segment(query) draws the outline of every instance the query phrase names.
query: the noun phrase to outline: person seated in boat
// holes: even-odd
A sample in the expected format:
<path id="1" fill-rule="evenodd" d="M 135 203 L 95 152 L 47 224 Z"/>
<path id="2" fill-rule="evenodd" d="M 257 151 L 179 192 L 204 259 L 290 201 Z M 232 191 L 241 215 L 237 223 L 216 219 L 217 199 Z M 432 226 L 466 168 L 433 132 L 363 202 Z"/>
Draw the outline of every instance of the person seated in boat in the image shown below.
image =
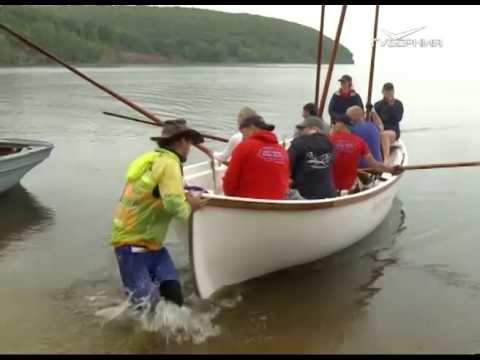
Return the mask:
<path id="1" fill-rule="evenodd" d="M 330 117 L 332 127 L 335 123 L 336 118 L 345 115 L 348 108 L 356 105 L 364 108 L 362 100 L 360 96 L 353 88 L 353 82 L 351 76 L 347 75 L 343 75 L 339 80 L 340 84 L 340 88 L 332 97 L 329 104 L 328 110 Z"/>
<path id="2" fill-rule="evenodd" d="M 297 190 L 304 199 L 317 199 L 330 198 L 336 196 L 335 188 L 333 184 L 332 173 L 331 171 L 334 158 L 333 146 L 330 141 L 327 134 L 323 129 L 324 120 L 315 116 L 311 116 L 306 118 L 301 124 L 297 125 L 299 136 L 293 140 L 288 150 L 290 165 L 290 174 L 292 181 L 290 187 Z"/>
<path id="3" fill-rule="evenodd" d="M 239 127 L 244 137 L 244 141 L 239 144 L 233 152 L 228 168 L 225 173 L 223 181 L 224 195 L 237 197 L 278 200 L 286 198 L 289 187 L 289 161 L 287 152 L 278 142 L 277 138 L 273 132 L 275 126 L 266 123 L 261 116 L 256 115 L 243 120 Z"/>
<path id="4" fill-rule="evenodd" d="M 310 117 L 317 117 L 317 114 L 318 110 L 315 104 L 313 103 L 308 103 L 304 105 L 303 109 L 302 116 L 304 120 Z M 321 125 L 320 129 L 323 133 L 327 134 L 329 130 L 329 126 L 327 124 L 323 119 L 324 118 L 319 118 L 320 120 L 320 125 Z M 295 133 L 299 135 L 298 131 Z M 295 129 L 298 130 L 298 127 Z"/>
<path id="5" fill-rule="evenodd" d="M 379 117 L 375 112 L 371 112 L 370 115 L 371 120 L 366 120 L 364 110 L 358 106 L 353 106 L 349 108 L 348 107 L 346 115 L 349 117 L 353 124 L 351 132 L 364 140 L 375 160 L 381 162 L 382 160 L 380 135 L 383 130 L 383 125 Z M 362 158 L 359 163 L 359 168 L 367 168 L 368 166 L 366 160 Z"/>
<path id="6" fill-rule="evenodd" d="M 317 116 L 317 108 L 315 104 L 313 103 L 308 103 L 304 105 L 302 109 L 302 117 L 304 120 L 309 117 L 316 116 Z M 294 139 L 301 135 L 301 132 L 298 127 L 296 127 L 294 133 L 293 139 L 294 137 Z"/>
<path id="7" fill-rule="evenodd" d="M 317 116 L 317 110 L 318 112 L 316 105 L 313 103 L 308 103 L 303 106 L 302 116 L 304 120 L 305 119 L 312 116 Z"/>
<path id="8" fill-rule="evenodd" d="M 375 160 L 364 140 L 351 132 L 353 124 L 347 115 L 337 117 L 330 139 L 334 147 L 335 155 L 335 159 L 333 165 L 333 173 L 334 183 L 339 194 L 350 193 L 355 190 L 357 183 L 357 179 L 358 165 L 361 158 L 365 159 L 368 167 L 373 170 L 380 173 L 385 172 L 391 173 L 395 175 L 401 173 L 401 168 L 397 166 L 393 167 L 387 166 L 380 162 Z"/>
<path id="9" fill-rule="evenodd" d="M 390 151 L 391 144 L 398 140 L 400 137 L 400 123 L 403 117 L 404 110 L 402 102 L 395 98 L 394 84 L 390 83 L 385 83 L 382 89 L 383 99 L 375 103 L 374 107 L 376 112 L 382 121 L 385 130 L 382 133 L 382 150 L 385 165 L 389 163 Z"/>
<path id="10" fill-rule="evenodd" d="M 238 131 L 230 137 L 227 145 L 223 151 L 219 152 L 214 152 L 213 155 L 216 160 L 221 163 L 227 165 L 236 146 L 243 141 L 243 137 L 242 132 Z M 237 126 L 239 126 L 242 121 L 247 118 L 253 116 L 257 114 L 255 110 L 249 107 L 243 107 L 239 112 L 237 116 Z"/>
<path id="11" fill-rule="evenodd" d="M 185 120 L 169 120 L 164 123 L 161 136 L 152 138 L 159 146 L 156 150 L 147 152 L 135 160 L 129 165 L 126 176 L 126 184 L 114 216 L 112 227 L 111 243 L 114 248 L 122 281 L 132 304 L 137 310 L 155 306 L 161 295 L 166 300 L 181 306 L 184 302 L 177 271 L 164 242 L 170 222 L 174 218 L 187 222 L 192 212 L 206 205 L 205 200 L 184 193 L 182 164 L 187 159 L 191 146 L 203 143 L 203 137 L 196 131 L 187 127 Z"/>

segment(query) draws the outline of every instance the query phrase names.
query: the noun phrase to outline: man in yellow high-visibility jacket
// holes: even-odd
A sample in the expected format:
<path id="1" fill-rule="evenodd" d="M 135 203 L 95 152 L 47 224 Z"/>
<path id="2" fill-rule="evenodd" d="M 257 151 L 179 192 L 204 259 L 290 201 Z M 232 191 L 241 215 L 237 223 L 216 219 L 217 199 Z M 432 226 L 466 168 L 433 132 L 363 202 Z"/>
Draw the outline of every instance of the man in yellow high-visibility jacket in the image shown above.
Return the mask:
<path id="1" fill-rule="evenodd" d="M 114 246 L 122 281 L 133 304 L 142 307 L 149 304 L 156 304 L 160 296 L 181 306 L 184 302 L 177 271 L 168 251 L 163 245 L 169 224 L 174 217 L 186 222 L 192 213 L 206 204 L 205 200 L 185 194 L 183 184 L 182 163 L 186 161 L 191 145 L 197 145 L 203 142 L 203 137 L 196 131 L 187 127 L 185 120 L 172 120 L 164 123 L 161 137 L 151 138 L 159 145 L 158 149 L 145 153 L 129 165 L 126 177 L 126 185 L 116 211 L 113 222 L 111 243 Z"/>

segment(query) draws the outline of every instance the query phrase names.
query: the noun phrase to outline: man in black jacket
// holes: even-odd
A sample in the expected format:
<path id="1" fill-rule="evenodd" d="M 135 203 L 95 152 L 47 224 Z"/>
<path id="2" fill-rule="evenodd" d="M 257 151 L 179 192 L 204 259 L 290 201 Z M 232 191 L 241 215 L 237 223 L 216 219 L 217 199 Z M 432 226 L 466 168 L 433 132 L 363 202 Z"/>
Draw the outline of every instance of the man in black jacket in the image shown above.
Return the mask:
<path id="1" fill-rule="evenodd" d="M 385 164 L 388 164 L 389 160 L 390 150 L 390 145 L 400 138 L 400 128 L 399 124 L 402 119 L 404 110 L 402 102 L 394 98 L 394 87 L 392 83 L 387 83 L 383 85 L 382 93 L 384 98 L 380 101 L 376 102 L 374 106 L 376 112 L 381 119 L 385 130 L 382 133 L 382 150 Z"/>
<path id="2" fill-rule="evenodd" d="M 331 169 L 334 158 L 333 147 L 327 136 L 322 130 L 323 124 L 323 120 L 317 117 L 310 116 L 306 118 L 303 123 L 297 126 L 300 135 L 292 141 L 289 150 L 289 155 L 291 175 L 291 188 L 297 190 L 304 199 L 315 199 L 330 198 L 335 196 L 335 188 L 333 184 Z"/>
<path id="3" fill-rule="evenodd" d="M 331 121 L 331 125 L 334 125 L 336 118 L 342 117 L 345 115 L 348 108 L 354 106 L 364 107 L 360 95 L 353 90 L 353 85 L 351 76 L 347 75 L 343 75 L 339 80 L 341 87 L 332 97 L 329 104 L 328 110 L 330 117 Z"/>

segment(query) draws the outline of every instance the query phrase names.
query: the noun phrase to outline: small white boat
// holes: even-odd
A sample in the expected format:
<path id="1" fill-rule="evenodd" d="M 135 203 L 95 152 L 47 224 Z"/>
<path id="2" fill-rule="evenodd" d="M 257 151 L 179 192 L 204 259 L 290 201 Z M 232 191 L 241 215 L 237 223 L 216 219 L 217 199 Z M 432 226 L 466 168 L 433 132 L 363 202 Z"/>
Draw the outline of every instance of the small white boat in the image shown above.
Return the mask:
<path id="1" fill-rule="evenodd" d="M 189 243 L 190 260 L 197 292 L 203 298 L 208 298 L 216 291 L 225 286 L 232 285 L 276 271 L 320 259 L 350 246 L 368 235 L 383 221 L 390 210 L 397 191 L 397 185 L 401 177 L 383 173 L 382 178 L 376 180 L 370 188 L 361 192 L 332 199 L 301 201 L 269 201 L 231 197 L 211 193 L 203 195 L 210 199 L 209 205 L 194 214 L 188 227 L 177 222 L 172 228 L 172 236 L 176 236 Z M 208 162 L 185 167 L 184 172 L 186 182 L 190 185 L 213 190 L 213 174 Z M 392 165 L 406 165 L 408 161 L 407 149 L 400 140 L 392 150 Z M 227 169 L 223 166 L 216 169 L 216 182 L 221 189 L 223 173 Z"/>
<path id="2" fill-rule="evenodd" d="M 17 185 L 27 172 L 43 161 L 48 158 L 54 146 L 48 142 L 17 139 L 0 139 L 0 194 Z"/>

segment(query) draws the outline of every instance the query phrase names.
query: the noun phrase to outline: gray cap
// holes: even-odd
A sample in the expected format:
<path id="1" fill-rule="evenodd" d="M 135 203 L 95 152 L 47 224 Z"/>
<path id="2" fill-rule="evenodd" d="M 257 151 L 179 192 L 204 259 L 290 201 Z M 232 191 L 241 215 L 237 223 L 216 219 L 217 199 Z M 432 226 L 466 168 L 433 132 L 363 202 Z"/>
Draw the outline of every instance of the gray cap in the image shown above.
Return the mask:
<path id="1" fill-rule="evenodd" d="M 260 129 L 271 131 L 275 130 L 275 126 L 270 124 L 265 123 L 264 118 L 258 115 L 254 115 L 249 117 L 245 119 L 240 123 L 239 130 L 240 130 L 247 127 L 254 126 Z"/>
<path id="2" fill-rule="evenodd" d="M 322 132 L 325 128 L 325 123 L 323 119 L 319 117 L 315 116 L 310 116 L 306 118 L 305 119 L 302 123 L 297 125 L 297 129 L 303 129 L 309 127 L 316 127 L 322 130 Z"/>

